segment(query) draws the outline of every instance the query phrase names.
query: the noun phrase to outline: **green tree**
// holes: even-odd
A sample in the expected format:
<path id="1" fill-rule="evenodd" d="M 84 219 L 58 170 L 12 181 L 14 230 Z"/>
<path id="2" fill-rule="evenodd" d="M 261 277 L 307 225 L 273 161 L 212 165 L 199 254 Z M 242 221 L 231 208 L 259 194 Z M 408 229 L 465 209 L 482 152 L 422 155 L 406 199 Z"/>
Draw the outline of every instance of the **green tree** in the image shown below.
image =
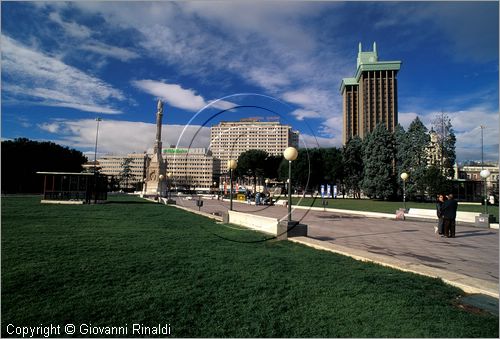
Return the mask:
<path id="1" fill-rule="evenodd" d="M 398 178 L 401 173 L 407 171 L 410 166 L 409 152 L 408 151 L 409 147 L 408 142 L 408 138 L 404 129 L 400 124 L 397 124 L 395 128 L 394 134 L 395 144 L 395 155 L 396 167 L 398 170 Z"/>
<path id="2" fill-rule="evenodd" d="M 357 136 L 350 138 L 343 148 L 342 152 L 343 174 L 346 192 L 351 192 L 355 198 L 361 198 L 361 185 L 363 178 L 363 144 L 361 139 Z"/>
<path id="3" fill-rule="evenodd" d="M 395 194 L 395 177 L 393 168 L 395 156 L 394 135 L 387 130 L 383 124 L 378 124 L 373 132 L 366 137 L 363 142 L 363 154 L 364 172 L 362 186 L 364 193 L 370 197 L 387 199 Z"/>
<path id="4" fill-rule="evenodd" d="M 129 183 L 130 178 L 134 177 L 133 176 L 131 166 L 131 162 L 134 160 L 131 158 L 125 158 L 121 164 L 122 168 L 120 172 L 120 176 L 121 180 L 125 182 L 124 189 L 128 189 L 129 187 L 128 183 Z"/>
<path id="5" fill-rule="evenodd" d="M 114 175 L 112 175 L 109 180 L 108 185 L 108 191 L 114 192 L 119 190 L 120 188 L 119 180 L 116 179 Z"/>
<path id="6" fill-rule="evenodd" d="M 324 176 L 327 181 L 333 184 L 337 184 L 339 186 L 343 185 L 344 181 L 343 160 L 342 153 L 342 149 L 331 147 L 333 148 L 324 148 L 320 150 L 322 151 Z"/>
<path id="7" fill-rule="evenodd" d="M 451 123 L 451 119 L 445 112 L 441 112 L 436 114 L 432 122 L 433 126 L 433 130 L 436 132 L 441 150 L 441 161 L 439 167 L 444 175 L 448 177 L 453 177 L 454 173 L 454 166 L 456 159 L 456 137 Z"/>
<path id="8" fill-rule="evenodd" d="M 426 191 L 426 186 L 423 178 L 426 174 L 427 165 L 427 157 L 426 148 L 429 143 L 430 137 L 427 128 L 417 116 L 411 123 L 406 132 L 402 133 L 401 129 L 398 128 L 395 133 L 396 147 L 396 161 L 398 170 L 397 177 L 398 179 L 403 172 L 409 173 L 409 177 L 406 183 L 406 192 L 409 197 L 416 194 L 420 195 L 424 195 Z M 401 181 L 398 180 L 400 188 L 401 192 Z"/>
<path id="9" fill-rule="evenodd" d="M 308 149 L 302 148 L 298 150 L 298 156 L 296 160 L 292 162 L 292 186 L 299 187 L 304 190 L 316 190 L 321 183 L 323 183 L 327 180 L 326 176 L 328 175 L 326 171 L 325 160 L 325 149 L 317 148 L 310 148 Z M 279 177 L 284 183 L 288 178 L 288 172 L 289 168 L 287 159 L 283 159 L 279 168 Z"/>
<path id="10" fill-rule="evenodd" d="M 39 171 L 56 172 L 73 172 L 78 173 L 82 171 L 82 164 L 87 163 L 87 158 L 79 151 L 50 142 L 43 142 L 33 141 L 26 138 L 19 138 L 12 140 L 6 140 L 1 142 L 2 156 L 1 170 L 2 182 L 2 193 L 40 193 L 43 189 L 43 176 L 35 174 Z"/>
<path id="11" fill-rule="evenodd" d="M 437 166 L 431 166 L 426 168 L 423 174 L 422 179 L 422 185 L 426 191 L 431 197 L 435 197 L 439 194 L 446 194 L 451 192 L 451 181 L 443 174 L 441 169 Z"/>
<path id="12" fill-rule="evenodd" d="M 264 176 L 268 178 L 275 179 L 279 177 L 279 171 L 280 165 L 283 159 L 282 155 L 277 156 L 271 155 L 269 155 L 266 159 L 264 165 Z"/>
<path id="13" fill-rule="evenodd" d="M 298 149 L 298 156 L 296 160 L 292 161 L 292 173 L 291 177 L 292 181 L 292 186 L 299 187 L 307 188 L 311 188 L 311 184 L 310 180 L 311 176 L 311 159 L 313 162 L 316 157 L 316 153 L 311 149 Z M 284 182 L 288 179 L 289 173 L 289 161 L 283 158 L 279 168 L 279 175 L 280 179 Z"/>
<path id="14" fill-rule="evenodd" d="M 254 149 L 241 153 L 238 158 L 237 167 L 235 174 L 238 176 L 246 176 L 253 177 L 254 187 L 254 192 L 256 191 L 256 187 L 257 177 L 262 177 L 265 173 L 266 164 L 266 160 L 268 156 L 268 152 L 261 150 Z"/>

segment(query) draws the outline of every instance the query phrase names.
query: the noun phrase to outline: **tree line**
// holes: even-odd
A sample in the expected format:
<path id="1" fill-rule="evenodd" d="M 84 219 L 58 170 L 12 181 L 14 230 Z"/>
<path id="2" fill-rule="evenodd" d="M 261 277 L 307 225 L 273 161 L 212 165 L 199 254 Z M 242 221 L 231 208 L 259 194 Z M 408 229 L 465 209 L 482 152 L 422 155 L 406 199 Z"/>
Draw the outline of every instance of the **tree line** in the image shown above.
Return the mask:
<path id="1" fill-rule="evenodd" d="M 40 171 L 53 172 L 81 172 L 83 164 L 87 162 L 87 158 L 79 151 L 68 147 L 64 147 L 52 142 L 42 142 L 30 140 L 26 138 L 17 138 L 13 140 L 5 140 L 1 142 L 2 159 L 1 164 L 1 189 L 3 194 L 20 193 L 41 193 L 43 190 L 43 176 L 35 173 Z"/>
<path id="2" fill-rule="evenodd" d="M 339 194 L 360 198 L 362 193 L 370 198 L 383 199 L 396 199 L 402 195 L 402 181 L 399 176 L 404 172 L 409 174 L 406 184 L 406 193 L 409 199 L 423 198 L 427 196 L 434 196 L 441 192 L 449 192 L 454 171 L 456 139 L 450 119 L 446 114 L 440 113 L 435 118 L 430 132 L 418 117 L 414 119 L 406 130 L 398 124 L 394 133 L 389 132 L 382 123 L 377 125 L 374 131 L 362 139 L 358 137 L 351 138 L 343 147 L 300 149 L 298 157 L 292 164 L 292 185 L 299 190 L 318 191 L 321 184 L 337 185 Z M 250 150 L 239 155 L 235 176 L 250 176 L 256 185 L 257 178 L 270 178 L 285 182 L 288 178 L 288 162 L 281 156 L 272 156 L 261 150 Z M 439 153 L 439 161 L 435 162 L 429 161 L 427 149 L 430 143 L 431 134 L 436 138 L 435 142 Z"/>

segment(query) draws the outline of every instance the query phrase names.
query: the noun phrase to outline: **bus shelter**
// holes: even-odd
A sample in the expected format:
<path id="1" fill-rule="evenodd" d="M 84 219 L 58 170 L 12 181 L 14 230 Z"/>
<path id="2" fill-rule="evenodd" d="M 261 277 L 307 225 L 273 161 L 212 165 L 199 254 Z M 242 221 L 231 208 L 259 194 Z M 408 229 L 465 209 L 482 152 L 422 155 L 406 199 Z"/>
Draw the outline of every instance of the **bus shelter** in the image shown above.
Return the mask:
<path id="1" fill-rule="evenodd" d="M 49 172 L 37 172 L 37 174 L 44 176 L 43 198 L 42 203 L 65 203 L 82 204 L 99 203 L 107 200 L 107 188 L 108 184 L 106 175 L 90 173 Z"/>

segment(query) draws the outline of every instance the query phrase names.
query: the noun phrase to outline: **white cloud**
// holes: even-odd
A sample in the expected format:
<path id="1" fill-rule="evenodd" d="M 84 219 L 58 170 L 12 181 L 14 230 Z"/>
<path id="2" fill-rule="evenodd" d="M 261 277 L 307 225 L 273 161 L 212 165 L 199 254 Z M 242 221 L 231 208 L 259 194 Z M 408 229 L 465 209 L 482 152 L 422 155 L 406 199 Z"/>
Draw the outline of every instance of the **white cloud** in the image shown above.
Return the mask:
<path id="1" fill-rule="evenodd" d="M 468 130 L 476 128 L 481 125 L 485 125 L 490 129 L 498 132 L 498 127 L 499 121 L 498 116 L 498 112 L 492 111 L 487 107 L 483 106 L 476 106 L 469 109 L 449 113 L 451 120 L 454 129 L 460 131 L 464 130 Z"/>
<path id="2" fill-rule="evenodd" d="M 418 116 L 422 119 L 417 113 L 411 112 L 399 112 L 398 115 L 398 123 L 406 130 L 412 121 Z"/>
<path id="3" fill-rule="evenodd" d="M 193 89 L 185 89 L 177 84 L 170 84 L 153 80 L 146 79 L 144 80 L 138 80 L 132 81 L 132 84 L 139 89 L 165 101 L 172 106 L 184 109 L 190 111 L 198 111 L 206 106 L 210 104 L 211 107 L 222 109 L 228 109 L 236 105 L 232 103 L 224 100 L 214 100 L 209 103 L 202 96 L 197 94 Z"/>
<path id="4" fill-rule="evenodd" d="M 225 100 L 217 99 L 215 100 L 213 100 L 208 103 L 210 106 L 218 109 L 225 110 L 230 109 L 236 106 L 237 105 L 233 103 Z"/>
<path id="5" fill-rule="evenodd" d="M 40 124 L 37 124 L 38 127 L 44 131 L 46 131 L 50 133 L 56 133 L 59 131 L 60 125 L 59 123 L 44 123 Z"/>
<path id="6" fill-rule="evenodd" d="M 289 102 L 301 105 L 308 105 L 314 103 L 313 99 L 310 95 L 310 90 L 307 94 L 305 89 L 301 91 L 295 91 L 285 92 L 283 95 L 283 99 Z"/>
<path id="7" fill-rule="evenodd" d="M 111 120 L 102 119 L 99 126 L 98 149 L 98 154 L 123 154 L 135 152 L 142 152 L 152 148 L 156 133 L 156 125 L 151 123 Z M 68 146 L 90 151 L 94 149 L 96 134 L 96 121 L 93 119 L 83 119 L 81 120 L 62 120 L 43 123 L 38 125 L 39 128 L 50 133 L 57 133 L 59 138 L 57 142 Z M 162 140 L 164 146 L 173 145 L 177 145 L 180 147 L 188 147 L 191 143 L 191 147 L 208 147 L 210 142 L 210 128 L 196 125 L 188 126 L 185 130 L 181 139 L 181 134 L 184 129 L 184 125 L 162 125 Z"/>
<path id="8" fill-rule="evenodd" d="M 191 89 L 185 89 L 176 84 L 169 84 L 152 80 L 137 80 L 132 82 L 134 86 L 169 103 L 172 106 L 192 111 L 197 111 L 206 105 L 205 101 L 202 96 L 198 95 Z"/>
<path id="9" fill-rule="evenodd" d="M 307 134 L 300 134 L 299 139 L 299 147 L 304 148 L 330 147 L 337 147 L 341 146 L 341 137 L 330 138 Z"/>
<path id="10" fill-rule="evenodd" d="M 481 154 L 481 133 L 480 124 L 487 127 L 483 130 L 484 136 L 484 153 L 485 159 L 498 161 L 498 153 L 499 119 L 498 113 L 490 108 L 489 105 L 480 105 L 466 110 L 445 112 L 451 118 L 451 123 L 456 135 L 456 153 L 458 161 L 473 160 L 480 160 Z M 432 123 L 438 112 L 427 112 L 423 114 L 409 113 L 399 113 L 399 121 L 406 129 L 411 122 L 417 115 L 430 131 Z"/>
<path id="11" fill-rule="evenodd" d="M 119 111 L 109 106 L 109 102 L 113 100 L 121 101 L 125 99 L 124 94 L 103 81 L 66 64 L 55 58 L 29 48 L 13 39 L 2 34 L 1 38 L 2 44 L 2 70 L 4 77 L 3 90 L 8 93 L 20 96 L 43 105 L 59 107 L 69 107 L 87 111 L 105 113 L 119 113 Z"/>
<path id="12" fill-rule="evenodd" d="M 55 10 L 48 15 L 50 20 L 60 25 L 63 31 L 63 35 L 59 37 L 59 40 L 65 48 L 59 52 L 62 55 L 70 55 L 76 51 L 84 50 L 106 58 L 114 58 L 126 62 L 130 60 L 138 58 L 139 54 L 133 51 L 120 47 L 115 46 L 98 41 L 95 37 L 103 34 L 98 31 L 94 32 L 88 27 L 73 21 L 64 20 L 59 12 Z M 96 65 L 105 64 L 104 60 L 94 62 Z M 56 7 L 60 7 L 58 4 Z"/>
<path id="13" fill-rule="evenodd" d="M 135 29 L 138 38 L 134 41 L 142 50 L 141 54 L 147 55 L 162 63 L 175 66 L 178 73 L 205 79 L 212 79 L 220 73 L 230 72 L 245 81 L 287 101 L 298 105 L 300 110 L 317 113 L 323 119 L 341 114 L 341 99 L 335 85 L 332 91 L 332 84 L 338 84 L 344 75 L 352 72 L 353 60 L 348 59 L 335 48 L 339 41 L 335 39 L 323 40 L 323 33 L 314 25 L 307 24 L 307 20 L 312 20 L 322 13 L 322 7 L 333 8 L 342 4 L 287 2 L 285 7 L 280 3 L 242 1 L 238 2 L 191 2 L 173 3 L 167 2 L 125 3 L 118 6 L 107 3 L 78 2 L 73 4 L 84 12 L 100 15 L 111 29 Z M 192 89 L 169 87 L 170 94 L 165 94 L 165 85 L 141 83 L 143 89 L 177 107 L 193 111 L 203 107 L 202 102 L 208 101 Z M 334 19 L 328 29 L 335 29 L 336 24 Z"/>
<path id="14" fill-rule="evenodd" d="M 321 115 L 315 111 L 306 110 L 302 109 L 296 109 L 290 114 L 294 116 L 295 116 L 297 120 L 303 120 L 306 118 L 317 118 L 321 117 Z"/>
<path id="15" fill-rule="evenodd" d="M 58 23 L 64 30 L 68 34 L 73 37 L 84 39 L 82 38 L 89 38 L 91 35 L 91 30 L 86 27 L 87 26 L 80 25 L 74 22 L 68 22 L 63 20 L 58 12 L 51 12 L 48 17 L 54 22 Z"/>
<path id="16" fill-rule="evenodd" d="M 339 116 L 330 116 L 332 117 L 326 119 L 321 125 L 319 128 L 320 133 L 326 136 L 332 137 L 339 138 L 339 141 L 342 134 L 343 124 L 343 117 Z"/>
<path id="17" fill-rule="evenodd" d="M 286 74 L 278 70 L 272 70 L 261 68 L 252 68 L 248 73 L 249 79 L 254 83 L 266 89 L 272 90 L 276 90 L 276 89 L 290 84 L 290 79 L 286 75 Z"/>

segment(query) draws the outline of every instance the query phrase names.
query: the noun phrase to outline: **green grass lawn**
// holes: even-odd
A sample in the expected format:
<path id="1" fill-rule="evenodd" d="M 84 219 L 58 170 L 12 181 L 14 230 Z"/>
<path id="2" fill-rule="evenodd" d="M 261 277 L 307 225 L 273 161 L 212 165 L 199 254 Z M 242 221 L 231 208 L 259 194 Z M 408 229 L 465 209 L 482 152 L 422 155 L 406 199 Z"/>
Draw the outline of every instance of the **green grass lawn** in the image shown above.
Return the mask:
<path id="1" fill-rule="evenodd" d="M 364 199 L 345 199 L 339 198 L 337 199 L 327 199 L 328 203 L 327 208 L 333 208 L 377 212 L 394 214 L 396 210 L 403 207 L 403 202 L 387 201 Z M 300 205 L 305 206 L 323 207 L 321 198 L 313 199 L 315 198 L 306 197 L 300 201 Z M 466 205 L 460 204 L 458 209 L 459 211 L 474 212 L 484 213 L 484 206 L 480 205 Z M 407 208 L 436 209 L 435 203 L 407 202 Z M 488 206 L 488 213 L 498 218 L 499 209 L 498 206 Z M 296 204 L 299 200 L 298 198 L 293 198 L 291 203 Z"/>
<path id="2" fill-rule="evenodd" d="M 246 243 L 225 240 L 220 237 L 250 241 L 263 237 L 259 233 L 232 229 L 200 216 L 171 207 L 149 203 L 133 197 L 111 197 L 111 203 L 103 205 L 65 206 L 41 205 L 36 197 L 11 197 L 2 199 L 2 337 L 7 336 L 6 327 L 9 323 L 18 326 L 89 324 L 96 326 L 131 326 L 134 322 L 150 326 L 169 323 L 173 336 L 182 337 L 483 337 L 498 337 L 499 317 L 483 312 L 468 312 L 456 306 L 456 299 L 461 293 L 458 289 L 446 285 L 439 280 L 406 273 L 285 241 Z"/>

